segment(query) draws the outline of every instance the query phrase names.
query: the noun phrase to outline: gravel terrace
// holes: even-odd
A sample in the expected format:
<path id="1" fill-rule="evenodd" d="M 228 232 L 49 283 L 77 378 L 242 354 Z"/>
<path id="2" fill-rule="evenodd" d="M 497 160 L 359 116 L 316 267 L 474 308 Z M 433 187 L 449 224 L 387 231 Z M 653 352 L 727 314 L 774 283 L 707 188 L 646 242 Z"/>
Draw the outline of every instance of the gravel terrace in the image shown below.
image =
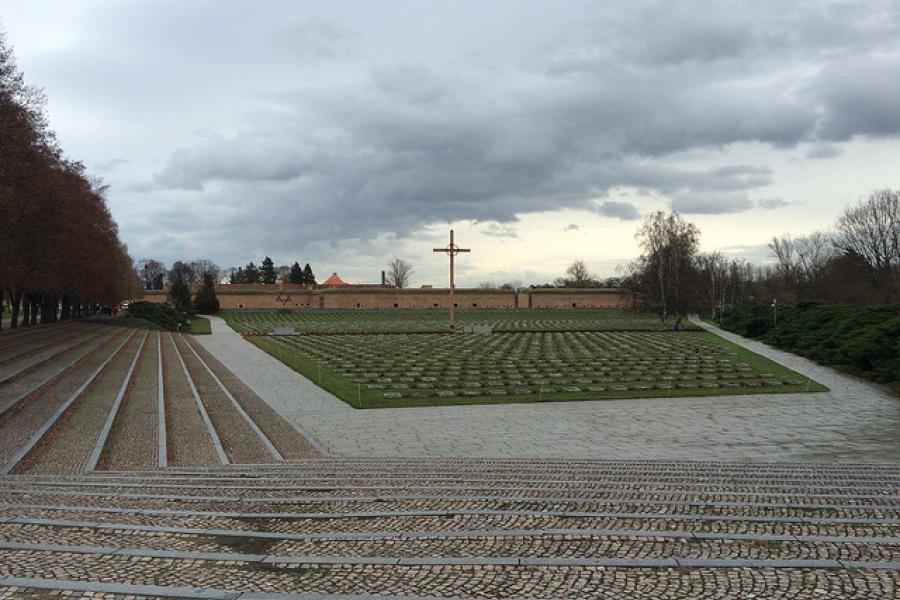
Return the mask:
<path id="1" fill-rule="evenodd" d="M 143 333 L 136 332 L 103 371 L 48 433 L 35 456 L 21 465 L 20 471 L 34 474 L 51 473 L 82 473 L 101 430 L 113 405 L 115 398 L 140 347 Z"/>
<path id="2" fill-rule="evenodd" d="M 189 349 L 186 341 L 180 336 L 173 336 L 192 379 L 216 431 L 220 437 L 221 442 L 227 456 L 232 463 L 259 463 L 270 462 L 272 458 L 258 436 L 237 410 L 218 385 Z"/>
<path id="3" fill-rule="evenodd" d="M 168 333 L 163 335 L 163 358 L 167 437 L 169 454 L 169 464 L 176 467 L 187 466 L 210 466 L 220 464 L 205 424 L 197 407 L 187 380 L 175 353 L 174 336 Z"/>
<path id="4" fill-rule="evenodd" d="M 0 418 L 0 425 L 4 434 L 0 438 L 0 461 L 7 462 L 25 442 L 39 430 L 62 404 L 98 367 L 131 332 L 127 331 L 116 331 L 102 342 L 96 350 L 89 350 L 84 359 L 70 369 L 66 374 L 28 398 L 16 409 Z M 9 394 L 15 396 L 23 391 L 21 383 L 17 380 L 12 384 L 3 387 L 0 402 L 7 399 Z M 46 377 L 48 373 L 40 373 L 38 379 Z M 27 377 L 28 383 L 25 388 L 31 383 L 31 377 Z"/>
<path id="5" fill-rule="evenodd" d="M 112 428 L 98 468 L 109 470 L 151 470 L 156 468 L 158 464 L 157 442 L 158 400 L 158 356 L 159 348 L 157 332 L 150 332 L 141 357 L 136 367 L 131 385 L 125 396 Z"/>

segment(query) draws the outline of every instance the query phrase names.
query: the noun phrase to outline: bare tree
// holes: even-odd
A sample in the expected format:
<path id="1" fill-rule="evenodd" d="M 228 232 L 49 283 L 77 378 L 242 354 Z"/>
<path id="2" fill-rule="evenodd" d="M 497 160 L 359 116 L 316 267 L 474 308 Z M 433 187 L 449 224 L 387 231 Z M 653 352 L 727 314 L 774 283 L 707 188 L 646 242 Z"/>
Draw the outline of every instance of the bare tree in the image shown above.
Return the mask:
<path id="1" fill-rule="evenodd" d="M 220 275 L 221 269 L 216 263 L 208 259 L 199 259 L 190 261 L 190 265 L 194 272 L 197 281 L 201 281 L 206 275 L 211 275 L 214 280 L 218 280 Z"/>
<path id="2" fill-rule="evenodd" d="M 558 287 L 584 288 L 593 287 L 598 287 L 599 283 L 594 275 L 591 273 L 584 260 L 579 259 L 572 262 L 567 268 L 565 273 L 565 277 L 558 278 L 555 282 Z"/>
<path id="3" fill-rule="evenodd" d="M 485 290 L 495 290 L 499 288 L 496 283 L 489 281 L 483 281 L 478 284 L 478 289 Z"/>
<path id="4" fill-rule="evenodd" d="M 682 321 L 697 305 L 697 294 L 695 257 L 699 246 L 699 231 L 696 226 L 685 221 L 680 214 L 674 211 L 668 215 L 660 210 L 647 215 L 643 224 L 636 234 L 643 252 L 635 268 L 635 278 L 648 301 L 658 310 L 663 327 L 669 327 L 668 319 L 674 315 L 676 319 L 673 325 L 674 329 L 680 329 Z"/>
<path id="5" fill-rule="evenodd" d="M 818 288 L 829 263 L 836 256 L 836 252 L 832 237 L 828 232 L 818 231 L 796 239 L 795 245 L 801 280 L 811 291 L 819 292 Z"/>
<path id="6" fill-rule="evenodd" d="M 197 279 L 197 274 L 191 264 L 191 263 L 183 261 L 176 261 L 172 266 L 168 273 L 168 280 L 169 284 L 173 284 L 177 281 L 182 281 L 187 284 L 194 283 Z"/>
<path id="7" fill-rule="evenodd" d="M 387 271 L 386 276 L 388 283 L 397 288 L 404 288 L 408 286 L 410 277 L 414 271 L 412 264 L 401 258 L 398 257 L 392 260 Z"/>
<path id="8" fill-rule="evenodd" d="M 866 270 L 872 283 L 881 294 L 885 302 L 892 302 L 900 298 L 900 192 L 885 189 L 873 193 L 865 200 L 852 207 L 847 208 L 836 224 L 837 234 L 835 245 L 846 254 L 856 259 Z"/>
<path id="9" fill-rule="evenodd" d="M 141 280 L 144 289 L 149 290 L 154 288 L 154 284 L 160 276 L 166 275 L 166 268 L 165 264 L 154 259 L 143 259 L 137 262 L 136 270 Z"/>
<path id="10" fill-rule="evenodd" d="M 729 290 L 733 283 L 732 274 L 728 260 L 720 252 L 700 253 L 696 259 L 699 276 L 699 280 L 710 315 L 714 318 L 721 315 L 724 310 Z"/>

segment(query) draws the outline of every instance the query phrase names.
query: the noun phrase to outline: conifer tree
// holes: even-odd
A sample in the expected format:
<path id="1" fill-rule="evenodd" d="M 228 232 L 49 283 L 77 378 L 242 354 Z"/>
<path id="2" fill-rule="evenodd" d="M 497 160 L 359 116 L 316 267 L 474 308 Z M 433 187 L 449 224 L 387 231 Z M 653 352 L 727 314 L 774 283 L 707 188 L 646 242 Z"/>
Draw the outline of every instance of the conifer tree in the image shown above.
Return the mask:
<path id="1" fill-rule="evenodd" d="M 195 310 L 199 313 L 208 314 L 213 314 L 219 311 L 219 302 L 216 295 L 215 288 L 215 283 L 212 274 L 207 274 L 203 276 L 203 283 L 201 287 L 198 291 L 195 298 L 194 303 Z"/>
<path id="2" fill-rule="evenodd" d="M 172 285 L 169 291 L 168 297 L 174 308 L 178 311 L 186 314 L 191 312 L 191 297 L 189 288 L 183 279 L 177 279 Z"/>
<path id="3" fill-rule="evenodd" d="M 260 283 L 260 273 L 258 269 L 252 261 L 247 264 L 244 270 L 244 283 L 251 284 L 256 284 Z"/>
<path id="4" fill-rule="evenodd" d="M 263 283 L 266 284 L 276 284 L 277 276 L 272 259 L 267 255 L 262 262 L 260 275 Z"/>
<path id="5" fill-rule="evenodd" d="M 290 267 L 289 282 L 292 284 L 304 284 L 304 272 L 302 267 L 298 264 L 300 263 L 296 262 Z"/>
<path id="6" fill-rule="evenodd" d="M 309 285 L 315 285 L 316 283 L 315 277 L 309 263 L 306 263 L 304 267 L 303 274 L 303 283 Z"/>

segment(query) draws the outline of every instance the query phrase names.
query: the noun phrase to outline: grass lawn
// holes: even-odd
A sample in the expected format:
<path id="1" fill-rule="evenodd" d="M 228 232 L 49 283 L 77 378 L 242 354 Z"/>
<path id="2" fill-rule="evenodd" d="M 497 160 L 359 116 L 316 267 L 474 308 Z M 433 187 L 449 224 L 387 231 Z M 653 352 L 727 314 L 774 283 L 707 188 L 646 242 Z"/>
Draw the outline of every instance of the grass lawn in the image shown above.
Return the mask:
<path id="1" fill-rule="evenodd" d="M 194 317 L 190 319 L 190 324 L 189 332 L 192 334 L 211 334 L 211 325 L 209 320 L 203 317 Z"/>
<path id="2" fill-rule="evenodd" d="M 292 336 L 256 335 L 245 338 L 356 408 L 574 400 L 818 391 L 827 389 L 778 364 L 709 333 L 698 331 L 670 332 L 643 330 L 630 325 L 652 322 L 647 316 L 597 311 L 485 311 L 484 319 L 509 327 L 489 335 L 435 333 L 343 333 L 345 326 L 361 327 L 359 312 L 346 313 L 332 312 L 318 315 L 338 324 L 336 333 Z M 411 332 L 431 321 L 431 317 L 422 318 L 425 311 L 391 312 L 391 322 Z M 243 320 L 261 327 L 265 317 L 295 317 L 274 313 L 257 313 L 261 318 Z M 585 323 L 585 331 L 559 329 L 561 322 L 573 326 L 577 322 Z M 370 324 L 371 328 L 384 326 L 386 319 Z"/>
<path id="3" fill-rule="evenodd" d="M 220 314 L 234 330 L 240 333 L 271 333 L 275 327 L 293 327 L 296 333 L 410 332 L 445 332 L 449 330 L 447 310 L 345 310 L 335 311 L 317 310 L 285 313 L 266 311 L 230 311 Z M 472 324 L 492 325 L 495 331 L 523 332 L 530 331 L 602 331 L 619 330 L 656 331 L 660 329 L 660 320 L 654 314 L 607 310 L 567 310 L 541 309 L 537 310 L 461 310 L 457 312 L 457 328 Z"/>

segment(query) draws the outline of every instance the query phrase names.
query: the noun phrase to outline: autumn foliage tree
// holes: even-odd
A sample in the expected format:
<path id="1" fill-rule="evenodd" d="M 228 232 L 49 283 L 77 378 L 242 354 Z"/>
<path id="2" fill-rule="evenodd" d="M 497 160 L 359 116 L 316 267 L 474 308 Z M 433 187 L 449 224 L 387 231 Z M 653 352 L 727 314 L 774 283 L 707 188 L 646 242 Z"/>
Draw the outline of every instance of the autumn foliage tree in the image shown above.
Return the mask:
<path id="1" fill-rule="evenodd" d="M 11 48 L 0 31 L 0 294 L 11 309 L 11 328 L 79 316 L 96 304 L 112 304 L 137 293 L 139 284 L 126 248 L 119 238 L 117 227 L 110 214 L 104 198 L 106 187 L 88 176 L 80 163 L 64 158 L 48 125 L 44 110 L 45 100 L 41 91 L 24 83 L 23 75 L 16 67 Z"/>

